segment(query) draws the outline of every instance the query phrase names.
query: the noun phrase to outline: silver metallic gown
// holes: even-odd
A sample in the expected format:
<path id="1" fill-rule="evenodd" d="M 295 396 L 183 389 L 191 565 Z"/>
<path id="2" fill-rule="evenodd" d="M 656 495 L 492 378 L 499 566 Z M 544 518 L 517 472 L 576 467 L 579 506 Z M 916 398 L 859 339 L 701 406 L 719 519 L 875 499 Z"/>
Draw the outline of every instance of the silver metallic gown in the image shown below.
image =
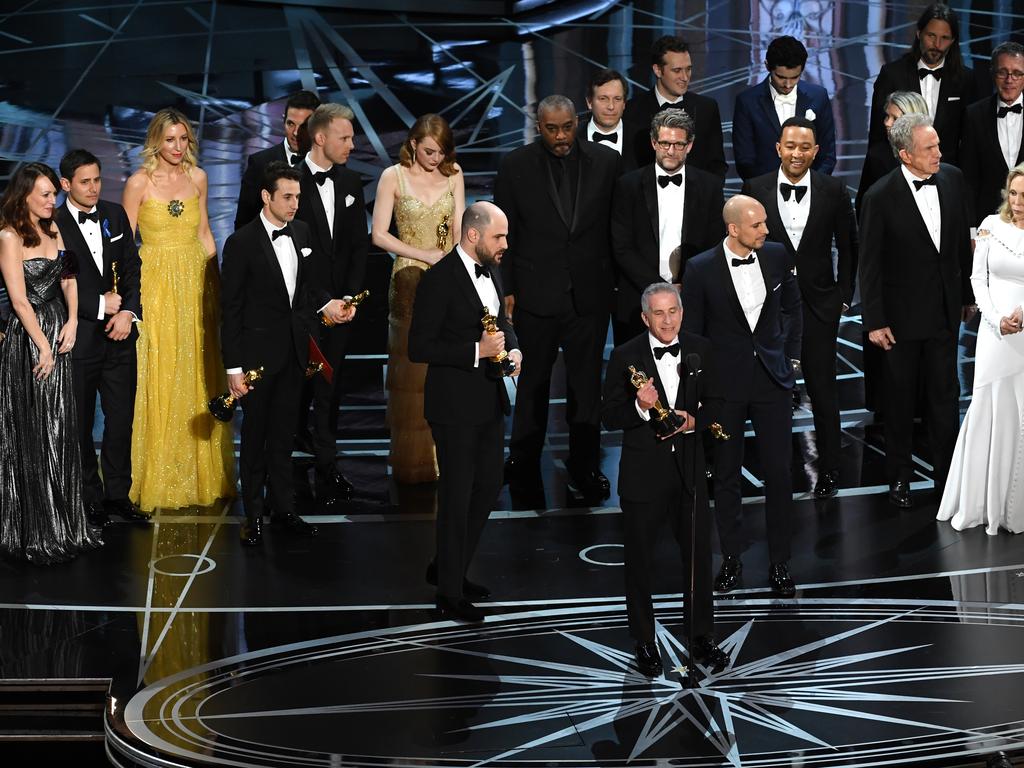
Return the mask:
<path id="1" fill-rule="evenodd" d="M 83 505 L 81 463 L 70 353 L 57 355 L 54 370 L 46 379 L 36 381 L 32 372 L 40 354 L 13 310 L 7 324 L 6 337 L 0 344 L 0 553 L 42 564 L 68 560 L 81 551 L 102 545 L 99 534 L 88 526 Z M 26 292 L 39 324 L 55 353 L 58 347 L 57 337 L 68 316 L 61 286 L 62 277 L 74 274 L 75 255 L 61 251 L 56 259 L 34 258 L 23 262 Z"/>

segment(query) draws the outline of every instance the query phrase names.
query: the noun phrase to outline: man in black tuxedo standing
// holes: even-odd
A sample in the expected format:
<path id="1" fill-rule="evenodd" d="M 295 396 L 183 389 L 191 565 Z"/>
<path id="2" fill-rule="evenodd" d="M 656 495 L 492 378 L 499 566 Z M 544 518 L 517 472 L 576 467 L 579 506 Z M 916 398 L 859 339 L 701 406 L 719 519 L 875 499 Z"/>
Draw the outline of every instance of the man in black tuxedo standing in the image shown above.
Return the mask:
<path id="1" fill-rule="evenodd" d="M 681 329 L 683 310 L 677 288 L 666 281 L 647 285 L 640 298 L 645 331 L 614 349 L 610 357 L 604 386 L 603 419 L 606 428 L 623 430 L 618 486 L 624 526 L 626 601 L 630 633 L 635 642 L 636 663 L 643 674 L 654 677 L 664 672 L 656 638 L 650 576 L 657 536 L 666 519 L 678 543 L 685 574 L 693 570 L 693 593 L 687 577 L 684 595 L 686 636 L 696 638 L 696 647 L 688 649 L 692 658 L 719 671 L 728 664 L 728 656 L 715 644 L 711 570 L 710 515 L 704 471 L 703 441 L 700 436 L 715 419 L 716 397 L 713 388 L 713 356 L 709 340 Z M 679 414 L 682 424 L 671 436 L 661 437 L 654 431 L 652 410 L 657 402 Z M 631 381 L 630 365 L 648 375 L 648 381 L 638 389 Z M 700 376 L 683 366 L 691 355 L 697 355 L 696 369 L 704 369 Z M 694 387 L 687 387 L 691 375 L 695 378 Z"/>
<path id="2" fill-rule="evenodd" d="M 321 510 L 333 510 L 339 500 L 351 495 L 353 486 L 338 470 L 335 464 L 340 371 L 357 308 L 343 300 L 363 291 L 369 242 L 363 188 L 359 175 L 344 166 L 353 147 L 354 114 L 347 106 L 328 102 L 317 108 L 306 124 L 312 147 L 298 168 L 301 176 L 301 195 L 296 218 L 306 224 L 310 231 L 313 249 L 309 288 L 314 308 L 335 323 L 329 327 L 318 324 L 320 348 L 335 373 L 332 385 L 319 375 L 309 383 L 301 405 L 299 447 L 314 454 L 316 497 Z M 312 436 L 306 430 L 310 398 L 312 402 Z"/>
<path id="3" fill-rule="evenodd" d="M 874 83 L 869 128 L 869 146 L 887 140 L 884 122 L 886 100 L 894 91 L 916 91 L 924 97 L 941 142 L 941 153 L 948 163 L 957 164 L 965 108 L 975 100 L 974 73 L 962 62 L 958 19 L 954 10 L 941 3 L 934 3 L 926 8 L 918 19 L 915 39 L 909 51 L 897 60 L 883 65 Z"/>
<path id="4" fill-rule="evenodd" d="M 885 351 L 886 391 L 885 443 L 890 502 L 901 509 L 912 506 L 910 483 L 914 470 L 912 452 L 913 426 L 919 392 L 924 394 L 923 414 L 931 449 L 936 493 L 941 497 L 959 429 L 959 383 L 956 366 L 959 324 L 969 313 L 973 295 L 969 282 L 972 260 L 970 229 L 973 217 L 962 173 L 955 167 L 940 163 L 939 137 L 928 116 L 909 114 L 898 118 L 888 134 L 901 166 L 879 179 L 864 196 L 861 217 L 859 268 L 863 321 L 871 342 Z"/>
<path id="5" fill-rule="evenodd" d="M 611 231 L 616 273 L 616 308 L 613 326 L 616 344 L 621 344 L 643 332 L 646 323 L 639 309 L 641 292 L 650 284 L 662 281 L 679 284 L 683 266 L 689 258 L 714 246 L 725 234 L 720 215 L 724 202 L 722 180 L 717 176 L 690 166 L 687 157 L 695 139 L 693 119 L 683 109 L 666 109 L 656 114 L 651 121 L 649 139 L 655 151 L 655 162 L 619 177 L 613 198 Z M 679 266 L 673 264 L 673 254 L 678 248 Z"/>
<path id="6" fill-rule="evenodd" d="M 840 456 L 840 421 L 836 367 L 837 341 L 840 316 L 851 304 L 856 274 L 857 248 L 856 221 L 845 184 L 838 179 L 812 169 L 818 148 L 815 123 L 801 117 L 792 117 L 783 123 L 780 139 L 776 146 L 781 162 L 780 169 L 746 181 L 741 192 L 759 201 L 766 211 L 769 239 L 784 246 L 794 264 L 802 301 L 802 338 L 801 367 L 812 406 L 818 453 L 818 476 L 814 491 L 816 498 L 834 497 L 838 491 Z M 838 253 L 837 267 L 833 267 L 833 241 Z"/>
<path id="7" fill-rule="evenodd" d="M 100 199 L 102 185 L 100 161 L 85 149 L 74 149 L 60 160 L 61 185 L 66 194 L 66 203 L 58 208 L 55 218 L 66 248 L 78 255 L 79 273 L 77 277 L 79 330 L 72 356 L 83 473 L 83 497 L 89 521 L 98 526 L 108 523 L 110 513 L 131 521 L 149 519 L 128 499 L 132 480 L 131 446 L 136 384 L 136 321 L 142 319 L 140 288 L 141 263 L 127 215 L 121 205 Z M 97 393 L 105 419 L 101 449 L 102 480 L 93 439 L 93 431 Z"/>
<path id="8" fill-rule="evenodd" d="M 409 336 L 409 356 L 412 361 L 428 364 L 424 394 L 424 412 L 436 444 L 439 470 L 437 530 L 437 606 L 442 614 L 466 621 L 481 621 L 484 612 L 469 601 L 488 597 L 487 589 L 466 579 L 483 529 L 502 485 L 504 418 L 511 411 L 502 373 L 491 359 L 505 351 L 515 365 L 514 375 L 518 375 L 523 361 L 514 332 L 502 305 L 503 288 L 499 266 L 507 247 L 508 220 L 500 209 L 488 202 L 470 204 L 463 217 L 459 245 L 425 273 L 417 291 Z M 496 319 L 497 332 L 488 332 L 482 325 L 483 309 Z"/>
<path id="9" fill-rule="evenodd" d="M 303 90 L 294 94 L 287 100 L 283 117 L 284 141 L 273 146 L 250 155 L 241 182 L 234 224 L 235 231 L 259 215 L 264 206 L 261 195 L 264 170 L 269 163 L 276 161 L 285 162 L 292 166 L 298 165 L 305 157 L 300 146 L 299 131 L 320 104 L 319 98 L 312 92 Z"/>
<path id="10" fill-rule="evenodd" d="M 618 152 L 622 158 L 622 167 L 625 172 L 636 168 L 635 148 L 633 138 L 636 132 L 635 128 L 623 118 L 629 86 L 624 76 L 615 70 L 604 69 L 597 71 L 589 83 L 586 101 L 588 112 L 581 116 L 585 131 L 583 136 L 584 140 L 600 143 Z"/>
<path id="11" fill-rule="evenodd" d="M 229 237 L 224 246 L 221 272 L 222 352 L 231 394 L 240 400 L 244 415 L 240 439 L 239 472 L 246 522 L 239 533 L 243 546 L 255 546 L 261 543 L 265 490 L 273 509 L 275 519 L 292 532 L 309 536 L 316 535 L 318 530 L 295 513 L 290 455 L 308 355 L 308 336 L 313 313 L 306 293 L 313 248 L 309 230 L 302 222 L 294 221 L 300 198 L 300 173 L 282 161 L 267 164 L 262 185 L 263 211 Z M 262 367 L 262 378 L 252 386 L 246 384 L 244 373 Z"/>
<path id="12" fill-rule="evenodd" d="M 995 213 L 1002 201 L 1001 196 L 1009 170 L 1024 162 L 1024 95 L 1024 45 L 1008 41 L 996 47 L 992 52 L 991 63 L 996 94 L 968 106 L 965 119 L 962 144 L 960 150 L 961 167 L 972 198 L 975 218 L 971 225 L 977 225 L 988 215 Z"/>
<path id="13" fill-rule="evenodd" d="M 547 425 L 551 373 L 559 347 L 563 349 L 567 383 L 567 419 L 569 423 L 569 457 L 566 464 L 572 482 L 590 504 L 596 504 L 610 495 L 608 479 L 599 471 L 601 370 L 612 290 L 609 226 L 613 186 L 620 170 L 620 156 L 603 145 L 577 140 L 577 113 L 571 99 L 556 94 L 540 101 L 536 121 L 541 140 L 515 150 L 504 157 L 495 181 L 495 202 L 509 219 L 509 248 L 502 263 L 506 313 L 516 326 L 517 335 L 530 364 L 519 382 L 506 477 L 513 492 L 534 502 L 543 488 L 539 466 Z"/>
<path id="14" fill-rule="evenodd" d="M 792 425 L 791 391 L 795 384 L 794 362 L 800 354 L 801 322 L 800 292 L 792 272 L 793 262 L 783 245 L 765 242 L 768 232 L 765 209 L 755 198 L 737 194 L 724 205 L 723 216 L 729 232 L 724 242 L 688 261 L 683 279 L 684 328 L 711 340 L 717 381 L 714 391 L 723 399 L 719 421 L 729 439 L 715 445 L 715 511 L 724 561 L 715 582 L 716 591 L 727 592 L 738 586 L 742 570 L 741 556 L 746 544 L 742 526 L 741 475 L 744 452 L 744 427 L 747 417 L 751 420 L 764 475 L 766 522 L 770 560 L 769 582 L 774 592 L 786 598 L 796 593 L 788 568 L 790 553 L 792 495 L 791 485 Z"/>
<path id="15" fill-rule="evenodd" d="M 694 71 L 688 43 L 678 36 L 664 36 L 655 41 L 651 54 L 652 67 L 656 80 L 652 90 L 635 95 L 626 105 L 625 119 L 634 126 L 635 133 L 632 138 L 636 148 L 636 163 L 638 167 L 654 162 L 654 153 L 648 137 L 648 129 L 655 114 L 667 107 L 682 107 L 694 120 L 697 139 L 689 153 L 688 164 L 719 176 L 724 180 L 728 168 L 725 158 L 720 111 L 715 99 L 689 91 L 689 85 Z"/>

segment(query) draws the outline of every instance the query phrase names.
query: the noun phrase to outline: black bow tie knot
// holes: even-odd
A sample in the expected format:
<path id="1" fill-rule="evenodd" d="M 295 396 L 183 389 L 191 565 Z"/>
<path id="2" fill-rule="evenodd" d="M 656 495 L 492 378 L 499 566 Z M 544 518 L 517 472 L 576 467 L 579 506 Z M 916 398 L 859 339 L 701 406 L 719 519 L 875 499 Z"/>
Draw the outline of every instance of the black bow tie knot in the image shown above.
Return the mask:
<path id="1" fill-rule="evenodd" d="M 271 236 L 272 242 L 276 241 L 280 237 L 292 237 L 292 232 L 289 226 L 287 225 L 273 232 Z"/>
<path id="2" fill-rule="evenodd" d="M 618 132 L 606 133 L 602 133 L 595 131 L 592 135 L 592 142 L 597 143 L 605 141 L 616 145 L 618 141 Z"/>
<path id="3" fill-rule="evenodd" d="M 795 198 L 797 203 L 800 203 L 807 192 L 807 186 L 803 186 L 793 185 L 785 183 L 780 183 L 780 192 L 784 201 L 788 202 L 791 198 L 791 194 L 795 193 Z"/>
<path id="4" fill-rule="evenodd" d="M 661 360 L 664 355 L 668 354 L 672 356 L 678 356 L 680 348 L 679 342 L 676 342 L 670 345 L 661 347 L 654 347 L 653 350 L 656 360 Z"/>
<path id="5" fill-rule="evenodd" d="M 924 187 L 929 185 L 934 186 L 936 185 L 936 181 L 934 176 L 931 176 L 925 179 L 915 180 L 912 182 L 916 191 L 920 191 Z"/>
<path id="6" fill-rule="evenodd" d="M 682 173 L 678 173 L 673 175 L 662 175 L 658 177 L 658 182 L 661 188 L 667 188 L 670 183 L 680 187 L 682 183 Z"/>
<path id="7" fill-rule="evenodd" d="M 943 71 L 943 66 L 935 69 L 919 68 L 918 71 L 919 79 L 924 79 L 929 75 L 935 78 L 936 81 L 941 80 Z"/>
<path id="8" fill-rule="evenodd" d="M 1000 106 L 997 113 L 997 118 L 1000 119 L 1004 118 L 1011 113 L 1020 114 L 1024 111 L 1024 107 L 1020 102 L 1011 106 Z"/>
<path id="9" fill-rule="evenodd" d="M 319 172 L 314 172 L 312 175 L 314 179 L 318 186 L 322 186 L 328 179 L 331 179 L 331 171 L 321 171 Z"/>
<path id="10" fill-rule="evenodd" d="M 305 153 L 296 153 L 291 155 L 290 163 L 293 167 L 298 165 L 304 161 L 305 157 Z"/>
<path id="11" fill-rule="evenodd" d="M 79 225 L 84 224 L 88 219 L 98 224 L 99 220 L 99 216 L 98 211 L 94 211 L 90 213 L 79 211 L 78 214 L 78 221 Z"/>
<path id="12" fill-rule="evenodd" d="M 737 258 L 735 257 L 731 259 L 731 266 L 736 267 L 754 264 L 755 260 L 754 254 L 752 252 L 748 257 L 744 258 Z"/>
<path id="13" fill-rule="evenodd" d="M 479 264 L 475 264 L 475 277 L 478 278 L 482 276 L 489 279 L 491 275 L 489 267 L 484 265 Z"/>

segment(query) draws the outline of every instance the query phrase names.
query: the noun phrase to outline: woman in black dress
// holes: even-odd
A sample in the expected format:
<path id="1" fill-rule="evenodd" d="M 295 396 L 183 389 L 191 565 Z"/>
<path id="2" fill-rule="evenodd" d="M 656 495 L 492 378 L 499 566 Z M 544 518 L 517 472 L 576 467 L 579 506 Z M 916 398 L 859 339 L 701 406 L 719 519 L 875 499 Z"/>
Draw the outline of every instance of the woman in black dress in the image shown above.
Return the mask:
<path id="1" fill-rule="evenodd" d="M 102 545 L 99 534 L 87 525 L 82 496 L 81 462 L 76 423 L 71 355 L 77 333 L 77 292 L 74 255 L 65 251 L 53 219 L 59 181 L 50 167 L 31 162 L 17 170 L 0 201 L 0 266 L 12 309 L 5 330 L 6 336 L 0 346 L 0 553 L 42 564 L 69 560 L 79 552 Z"/>

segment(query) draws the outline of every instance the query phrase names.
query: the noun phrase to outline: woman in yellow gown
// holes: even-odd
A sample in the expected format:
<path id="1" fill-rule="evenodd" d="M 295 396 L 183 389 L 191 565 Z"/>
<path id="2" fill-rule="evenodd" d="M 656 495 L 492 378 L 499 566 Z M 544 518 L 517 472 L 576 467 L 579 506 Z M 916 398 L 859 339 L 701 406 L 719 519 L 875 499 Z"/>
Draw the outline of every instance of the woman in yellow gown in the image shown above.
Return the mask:
<path id="1" fill-rule="evenodd" d="M 141 233 L 141 290 L 145 321 L 139 322 L 137 389 L 132 440 L 133 480 L 130 498 L 144 510 L 212 505 L 219 498 L 234 495 L 234 457 L 231 425 L 218 422 L 208 413 L 207 401 L 227 388 L 220 352 L 216 249 L 207 218 L 207 176 L 196 164 L 198 147 L 189 120 L 175 109 L 163 109 L 151 120 L 142 154 L 143 166 L 127 180 L 122 202 L 133 227 Z"/>
<path id="2" fill-rule="evenodd" d="M 459 240 L 461 219 L 465 208 L 464 177 L 456 162 L 453 137 L 447 122 L 436 113 L 421 116 L 414 124 L 400 151 L 399 163 L 386 169 L 379 179 L 372 221 L 372 240 L 375 245 L 395 254 L 389 298 L 389 359 L 386 384 L 388 391 L 387 422 L 391 431 L 391 446 L 389 460 L 396 483 L 407 485 L 436 481 L 438 474 L 435 451 L 429 426 L 423 416 L 423 392 L 427 365 L 411 363 L 408 358 L 408 333 L 417 286 L 424 271 L 450 251 Z M 395 219 L 398 237 L 389 233 L 392 215 Z"/>

